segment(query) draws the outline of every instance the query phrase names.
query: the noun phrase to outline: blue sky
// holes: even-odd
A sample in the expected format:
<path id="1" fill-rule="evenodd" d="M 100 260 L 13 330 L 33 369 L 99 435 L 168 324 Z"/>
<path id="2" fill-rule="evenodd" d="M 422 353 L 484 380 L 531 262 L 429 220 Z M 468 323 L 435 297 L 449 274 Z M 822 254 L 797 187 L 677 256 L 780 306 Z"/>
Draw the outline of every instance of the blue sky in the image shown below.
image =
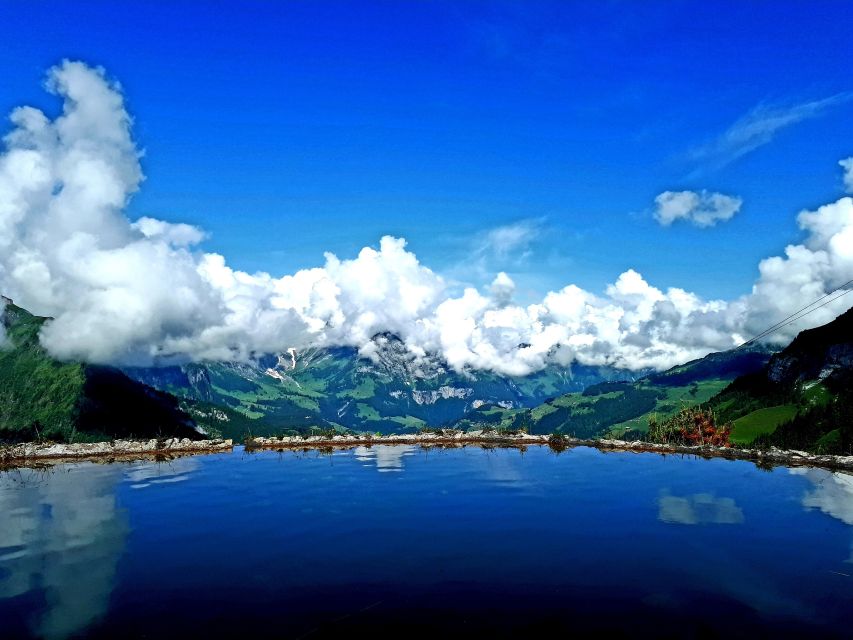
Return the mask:
<path id="1" fill-rule="evenodd" d="M 707 297 L 732 297 L 750 290 L 759 260 L 800 239 L 795 213 L 837 199 L 843 193 L 838 161 L 853 154 L 852 41 L 848 2 L 609 3 L 367 3 L 345 3 L 74 3 L 6 2 L 0 10 L 0 110 L 5 114 L 23 102 L 55 114 L 59 103 L 40 88 L 45 70 L 65 57 L 103 66 L 123 85 L 147 177 L 129 212 L 201 225 L 212 234 L 204 248 L 225 254 L 233 266 L 279 275 L 322 263 L 324 250 L 348 258 L 386 233 L 404 237 L 423 263 L 454 278 L 485 279 L 478 268 L 511 273 L 523 299 L 572 282 L 597 292 L 628 268 L 635 268 L 658 287 L 681 286 Z M 681 222 L 663 228 L 652 216 L 655 196 L 664 191 L 704 189 L 743 198 L 742 208 L 731 220 L 703 229 Z M 489 231 L 505 225 L 522 225 L 528 242 L 505 252 L 488 249 Z"/>

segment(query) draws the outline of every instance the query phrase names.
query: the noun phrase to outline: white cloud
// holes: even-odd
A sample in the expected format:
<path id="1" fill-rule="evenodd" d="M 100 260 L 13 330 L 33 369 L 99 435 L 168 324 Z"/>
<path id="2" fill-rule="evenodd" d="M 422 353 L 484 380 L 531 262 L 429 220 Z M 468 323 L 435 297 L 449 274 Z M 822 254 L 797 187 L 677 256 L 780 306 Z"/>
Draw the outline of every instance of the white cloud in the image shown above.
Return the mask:
<path id="1" fill-rule="evenodd" d="M 149 217 L 143 217 L 131 224 L 131 228 L 138 231 L 147 238 L 154 239 L 159 239 L 175 246 L 186 247 L 198 244 L 207 237 L 204 231 L 194 226 L 181 223 L 176 224 L 167 222 Z"/>
<path id="2" fill-rule="evenodd" d="M 753 292 L 734 301 L 706 300 L 679 288 L 656 288 L 634 270 L 625 271 L 601 295 L 569 285 L 528 306 L 515 303 L 513 279 L 500 272 L 486 294 L 470 287 L 458 292 L 408 250 L 404 239 L 387 237 L 348 260 L 327 253 L 324 265 L 280 277 L 261 272 L 251 274 L 232 269 L 223 256 L 202 251 L 203 232 L 195 227 L 146 218 L 130 222 L 123 211 L 143 178 L 120 91 L 100 70 L 68 61 L 50 71 L 49 87 L 63 100 L 63 114 L 53 121 L 33 108 L 16 109 L 0 160 L 0 290 L 34 312 L 55 317 L 42 331 L 42 344 L 58 357 L 113 363 L 164 363 L 179 359 L 248 360 L 259 354 L 313 345 L 351 345 L 368 355 L 371 337 L 384 331 L 399 335 L 416 362 L 427 354 L 441 354 L 454 369 L 486 369 L 521 376 L 555 361 L 630 368 L 665 367 L 733 346 L 853 276 L 851 198 L 799 215 L 805 243 L 787 247 L 784 256 L 764 259 Z M 539 228 L 533 220 L 491 231 L 483 241 L 484 250 L 509 257 L 527 251 Z M 828 320 L 841 310 L 832 304 L 806 319 L 811 326 Z M 802 324 L 775 335 L 787 340 Z"/>
<path id="3" fill-rule="evenodd" d="M 849 193 L 853 193 L 853 156 L 839 161 L 839 165 L 844 169 L 843 180 L 845 191 Z"/>
<path id="4" fill-rule="evenodd" d="M 473 238 L 465 238 L 463 247 L 465 256 L 443 274 L 450 280 L 449 285 L 452 290 L 457 291 L 473 280 L 484 282 L 494 277 L 495 271 L 514 270 L 524 271 L 529 258 L 533 255 L 536 244 L 543 236 L 544 218 L 526 218 L 515 222 L 479 231 Z"/>
<path id="5" fill-rule="evenodd" d="M 836 202 L 820 207 L 815 211 L 802 211 L 797 218 L 800 228 L 808 234 L 803 244 L 790 245 L 785 248 L 784 255 L 767 258 L 759 262 L 759 278 L 754 285 L 751 295 L 742 300 L 746 313 L 746 325 L 752 333 L 758 333 L 761 327 L 767 327 L 797 310 L 807 303 L 822 297 L 853 278 L 853 199 L 845 196 Z M 802 321 L 795 323 L 770 337 L 780 343 L 788 340 L 800 330 L 828 322 L 849 306 L 850 302 L 846 298 L 817 310 Z"/>
<path id="6" fill-rule="evenodd" d="M 512 299 L 516 287 L 514 281 L 504 272 L 499 272 L 490 285 L 489 290 L 493 299 L 501 305 L 509 304 Z"/>
<path id="7" fill-rule="evenodd" d="M 516 257 L 527 252 L 532 243 L 540 234 L 542 221 L 537 219 L 527 219 L 515 223 L 494 228 L 487 232 L 484 237 L 479 250 L 484 253 L 493 253 L 497 258 Z"/>
<path id="8" fill-rule="evenodd" d="M 706 227 L 713 226 L 720 222 L 729 220 L 740 210 L 742 203 L 742 198 L 702 190 L 701 192 L 687 191 L 674 192 L 666 191 L 660 194 L 655 198 L 656 208 L 654 215 L 655 219 L 663 226 L 668 226 L 677 220 L 686 220 L 699 227 Z"/>
<path id="9" fill-rule="evenodd" d="M 709 143 L 690 152 L 690 158 L 711 169 L 719 169 L 758 148 L 771 142 L 778 132 L 802 121 L 814 118 L 824 114 L 828 110 L 853 99 L 853 93 L 840 93 L 826 98 L 792 105 L 774 105 L 760 104 L 738 120 L 717 138 Z"/>

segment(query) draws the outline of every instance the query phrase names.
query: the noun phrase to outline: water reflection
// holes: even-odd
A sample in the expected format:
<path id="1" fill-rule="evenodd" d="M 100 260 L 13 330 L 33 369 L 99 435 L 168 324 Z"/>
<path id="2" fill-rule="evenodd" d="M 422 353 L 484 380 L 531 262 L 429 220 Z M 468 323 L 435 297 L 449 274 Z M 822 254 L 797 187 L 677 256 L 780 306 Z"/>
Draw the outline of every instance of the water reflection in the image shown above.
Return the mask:
<path id="1" fill-rule="evenodd" d="M 371 447 L 359 446 L 354 451 L 355 456 L 359 461 L 368 465 L 374 464 L 379 472 L 400 472 L 403 468 L 403 458 L 414 454 L 416 447 L 409 445 L 377 445 Z"/>
<path id="2" fill-rule="evenodd" d="M 814 489 L 803 496 L 802 505 L 808 509 L 817 509 L 849 525 L 853 525 L 853 475 L 816 468 L 789 468 L 789 474 L 803 476 L 814 485 Z"/>
<path id="3" fill-rule="evenodd" d="M 189 479 L 191 473 L 200 467 L 198 459 L 193 457 L 186 457 L 164 462 L 156 462 L 136 464 L 126 471 L 126 477 L 132 489 L 142 489 L 154 485 L 181 482 Z"/>
<path id="4" fill-rule="evenodd" d="M 91 463 L 61 465 L 49 470 L 22 469 L 0 474 L 0 512 L 4 515 L 0 530 L 0 601 L 32 593 L 42 593 L 43 603 L 37 611 L 16 610 L 15 614 L 31 620 L 31 632 L 46 638 L 65 638 L 78 632 L 106 613 L 116 578 L 116 569 L 129 533 L 127 513 L 119 506 L 116 495 L 117 486 L 126 479 L 134 489 L 184 481 L 199 465 L 198 459 L 187 457 L 164 463 L 137 463 L 127 466 L 115 464 L 100 465 Z"/>
<path id="5" fill-rule="evenodd" d="M 106 612 L 115 578 L 117 563 L 124 547 L 129 528 L 126 513 L 117 506 L 115 489 L 122 476 L 122 468 L 115 465 L 76 465 L 49 472 L 25 469 L 0 475 L 0 513 L 5 514 L 0 532 L 0 600 L 19 596 L 34 590 L 43 590 L 45 605 L 33 618 L 33 632 L 47 638 L 64 638 L 80 630 Z M 67 476 L 62 478 L 51 477 L 57 474 Z"/>
<path id="6" fill-rule="evenodd" d="M 745 636 L 744 619 L 759 638 L 766 620 L 792 620 L 847 631 L 852 610 L 847 564 L 853 521 L 853 476 L 817 470 L 759 473 L 747 462 L 710 463 L 648 455 L 604 455 L 590 449 L 575 449 L 559 456 L 533 446 L 523 457 L 513 450 L 453 449 L 421 453 L 419 446 L 378 446 L 339 450 L 332 464 L 294 453 L 294 464 L 280 465 L 277 453 L 186 458 L 163 464 L 61 465 L 45 475 L 31 470 L 0 474 L 0 637 L 29 634 L 57 638 L 85 634 L 94 622 L 101 637 L 233 636 L 294 637 L 315 628 L 319 619 L 348 620 L 359 630 L 353 607 L 363 607 L 380 621 L 436 620 L 438 632 L 459 630 L 456 618 L 446 624 L 434 613 L 454 602 L 466 602 L 464 615 L 483 616 L 469 635 L 504 624 L 510 629 L 545 613 L 571 606 L 572 618 L 598 630 L 608 614 L 622 606 L 626 625 L 642 618 L 663 636 L 690 635 L 698 626 L 676 626 L 702 624 L 710 636 L 727 620 Z M 723 529 L 708 525 L 743 524 L 748 510 L 751 526 Z M 521 608 L 494 608 L 495 601 L 519 603 Z"/>
<path id="7" fill-rule="evenodd" d="M 743 524 L 744 518 L 742 510 L 731 497 L 717 497 L 709 493 L 699 493 L 686 496 L 679 496 L 671 495 L 665 491 L 658 497 L 658 518 L 663 522 L 673 524 L 695 525 L 700 524 Z"/>
<path id="8" fill-rule="evenodd" d="M 832 472 L 824 469 L 808 468 L 789 468 L 789 474 L 803 476 L 813 484 L 814 489 L 805 493 L 802 499 L 802 505 L 808 509 L 816 509 L 849 525 L 853 525 L 853 475 L 839 472 Z M 853 564 L 853 541 L 851 541 L 850 554 L 846 561 Z"/>

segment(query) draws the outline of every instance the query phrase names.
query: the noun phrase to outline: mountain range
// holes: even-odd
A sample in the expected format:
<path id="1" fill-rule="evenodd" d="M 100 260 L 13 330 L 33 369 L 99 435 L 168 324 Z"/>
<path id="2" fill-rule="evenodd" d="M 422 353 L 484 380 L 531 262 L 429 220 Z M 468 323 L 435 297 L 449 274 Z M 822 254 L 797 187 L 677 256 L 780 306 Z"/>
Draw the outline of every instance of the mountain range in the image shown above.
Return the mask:
<path id="1" fill-rule="evenodd" d="M 48 318 L 37 317 L 8 301 L 1 319 L 10 343 L 0 353 L 0 440 L 43 438 L 77 440 L 123 437 L 272 435 L 320 430 L 396 433 L 438 428 L 526 430 L 533 433 L 561 433 L 577 436 L 643 437 L 650 416 L 667 417 L 686 405 L 705 405 L 734 426 L 732 437 L 736 444 L 762 443 L 832 451 L 850 449 L 849 434 L 842 424 L 848 414 L 853 375 L 853 309 L 822 327 L 803 332 L 778 354 L 760 343 L 713 354 L 661 372 L 633 372 L 606 367 L 552 365 L 527 377 L 512 377 L 484 371 L 455 371 L 436 355 L 415 359 L 397 337 L 384 333 L 374 337 L 369 359 L 350 347 L 312 348 L 262 356 L 252 362 L 187 363 L 180 366 L 117 368 L 54 360 L 40 346 L 37 335 Z"/>
<path id="2" fill-rule="evenodd" d="M 183 398 L 213 403 L 237 410 L 254 420 L 253 430 L 258 435 L 316 427 L 387 433 L 396 433 L 452 424 L 483 406 L 517 409 L 535 407 L 547 399 L 572 391 L 581 391 L 590 385 L 605 381 L 638 379 L 644 372 L 632 372 L 606 367 L 552 365 L 527 377 L 510 377 L 487 371 L 455 371 L 436 355 L 415 359 L 396 336 L 381 334 L 373 337 L 372 358 L 361 357 L 357 349 L 349 347 L 314 348 L 264 356 L 251 363 L 196 363 L 160 368 L 128 368 L 124 371 L 136 380 Z"/>

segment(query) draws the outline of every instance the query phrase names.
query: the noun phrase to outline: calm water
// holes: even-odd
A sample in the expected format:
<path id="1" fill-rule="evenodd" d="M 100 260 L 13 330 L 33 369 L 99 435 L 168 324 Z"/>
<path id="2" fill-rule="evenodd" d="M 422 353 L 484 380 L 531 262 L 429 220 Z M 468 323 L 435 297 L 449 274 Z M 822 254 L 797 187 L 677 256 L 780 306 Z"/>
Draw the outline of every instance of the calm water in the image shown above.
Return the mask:
<path id="1" fill-rule="evenodd" d="M 806 633 L 843 636 L 853 634 L 853 477 L 828 471 L 777 468 L 767 472 L 745 462 L 600 452 L 582 447 L 558 455 L 545 448 L 518 450 L 426 450 L 405 446 L 381 446 L 334 453 L 236 453 L 178 459 L 169 463 L 68 464 L 46 472 L 22 470 L 0 474 L 0 637 L 180 637 L 217 636 L 320 637 L 365 631 L 375 637 L 511 635 L 569 630 L 627 635 L 756 637 Z"/>

